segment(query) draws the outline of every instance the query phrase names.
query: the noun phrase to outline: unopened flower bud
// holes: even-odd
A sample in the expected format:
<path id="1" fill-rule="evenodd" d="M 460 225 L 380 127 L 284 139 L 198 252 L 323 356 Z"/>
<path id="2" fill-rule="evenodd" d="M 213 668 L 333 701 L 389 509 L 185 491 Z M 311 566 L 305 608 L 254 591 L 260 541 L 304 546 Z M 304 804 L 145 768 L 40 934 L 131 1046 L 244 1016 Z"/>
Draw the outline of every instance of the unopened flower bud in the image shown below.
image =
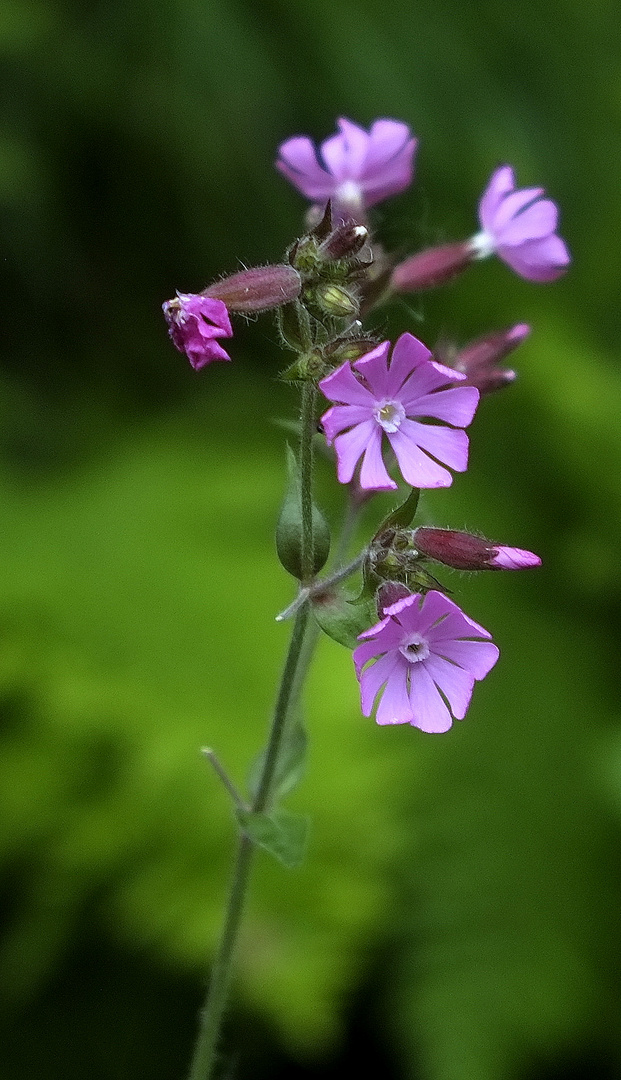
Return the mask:
<path id="1" fill-rule="evenodd" d="M 404 293 L 421 291 L 444 284 L 463 272 L 475 259 L 471 245 L 467 242 L 460 242 L 426 249 L 397 265 L 393 271 L 390 283 L 393 290 Z"/>
<path id="2" fill-rule="evenodd" d="M 410 590 L 404 584 L 394 581 L 384 581 L 379 587 L 376 594 L 376 602 L 379 619 L 385 618 L 385 609 L 400 600 L 412 594 Z"/>
<path id="3" fill-rule="evenodd" d="M 334 230 L 321 244 L 318 251 L 320 257 L 327 260 L 336 260 L 346 258 L 352 258 L 358 254 L 368 239 L 368 229 L 363 225 L 355 224 L 351 222 L 345 222 Z"/>
<path id="4" fill-rule="evenodd" d="M 377 339 L 370 337 L 344 337 L 336 340 L 324 348 L 324 354 L 332 368 L 336 368 L 346 361 L 353 362 L 359 359 L 378 346 Z"/>
<path id="5" fill-rule="evenodd" d="M 281 264 L 244 270 L 216 282 L 203 291 L 202 296 L 222 300 L 230 311 L 242 313 L 254 313 L 276 308 L 294 300 L 299 296 L 302 285 L 299 273 L 291 265 Z"/>
<path id="6" fill-rule="evenodd" d="M 517 348 L 530 332 L 530 327 L 526 324 L 518 324 L 508 329 L 484 336 L 469 343 L 456 354 L 449 362 L 453 368 L 467 375 L 467 383 L 478 388 L 481 394 L 486 394 L 502 388 L 514 381 L 517 376 L 513 370 L 497 366 L 499 362 Z"/>
<path id="7" fill-rule="evenodd" d="M 321 311 L 330 316 L 337 318 L 353 317 L 357 316 L 359 309 L 358 301 L 352 291 L 335 284 L 322 284 L 313 289 L 312 298 Z"/>
<path id="8" fill-rule="evenodd" d="M 534 553 L 521 549 L 497 545 L 483 538 L 465 532 L 434 528 L 420 527 L 412 532 L 412 543 L 419 552 L 439 562 L 457 569 L 474 571 L 479 570 L 517 570 L 531 568 L 541 565 L 541 559 Z"/>

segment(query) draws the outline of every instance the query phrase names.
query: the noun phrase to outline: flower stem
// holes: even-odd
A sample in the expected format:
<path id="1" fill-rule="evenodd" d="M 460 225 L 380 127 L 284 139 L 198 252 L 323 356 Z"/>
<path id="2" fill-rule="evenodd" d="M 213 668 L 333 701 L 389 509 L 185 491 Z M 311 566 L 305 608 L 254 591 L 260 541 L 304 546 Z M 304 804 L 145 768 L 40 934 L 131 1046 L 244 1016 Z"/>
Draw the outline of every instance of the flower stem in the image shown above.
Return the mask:
<path id="1" fill-rule="evenodd" d="M 220 943 L 215 959 L 205 1005 L 201 1014 L 199 1032 L 188 1080 L 212 1080 L 217 1057 L 219 1039 L 231 981 L 234 956 L 248 887 L 255 849 L 248 835 L 241 830 Z M 301 690 L 301 684 L 309 663 L 312 647 L 305 646 L 310 607 L 307 600 L 297 611 L 280 685 L 262 770 L 251 811 L 258 814 L 269 807 L 273 781 L 290 711 Z M 305 384 L 302 391 L 300 454 L 302 531 L 302 547 L 301 558 L 305 582 L 311 582 L 313 575 L 312 482 L 314 421 L 316 392 L 314 385 Z"/>
<path id="2" fill-rule="evenodd" d="M 313 437 L 315 424 L 315 404 L 317 392 L 314 383 L 306 382 L 302 389 L 300 429 L 300 477 L 301 499 L 302 539 L 301 561 L 303 580 L 303 584 L 308 584 L 314 576 L 314 550 L 312 510 Z"/>

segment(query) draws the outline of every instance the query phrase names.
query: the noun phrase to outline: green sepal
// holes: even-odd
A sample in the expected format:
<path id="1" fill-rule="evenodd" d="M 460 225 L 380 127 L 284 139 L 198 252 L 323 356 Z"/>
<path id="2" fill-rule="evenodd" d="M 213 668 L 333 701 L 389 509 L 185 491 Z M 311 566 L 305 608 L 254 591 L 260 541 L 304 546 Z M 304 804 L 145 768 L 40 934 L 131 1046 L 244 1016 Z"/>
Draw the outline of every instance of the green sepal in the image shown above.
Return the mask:
<path id="1" fill-rule="evenodd" d="M 316 622 L 326 635 L 349 649 L 354 649 L 360 643 L 358 639 L 360 634 L 378 622 L 378 617 L 374 594 L 354 598 L 343 590 L 334 588 L 312 597 L 312 609 Z"/>
<path id="2" fill-rule="evenodd" d="M 240 826 L 254 844 L 264 849 L 287 868 L 295 868 L 301 865 L 305 857 L 311 818 L 282 809 L 278 809 L 270 813 L 246 811 L 239 810 L 237 815 Z"/>
<path id="3" fill-rule="evenodd" d="M 296 456 L 289 445 L 286 446 L 288 479 L 287 490 L 276 528 L 276 550 L 281 563 L 287 571 L 299 580 L 303 579 L 304 575 L 302 567 L 302 523 L 300 470 Z M 326 563 L 330 547 L 330 534 L 328 525 L 324 516 L 314 503 L 312 509 L 313 541 L 313 551 L 312 570 L 316 575 Z"/>
<path id="4" fill-rule="evenodd" d="M 298 353 L 306 353 L 312 346 L 313 338 L 310 317 L 304 305 L 300 301 L 296 300 L 277 309 L 276 314 L 276 319 L 279 332 L 285 346 Z"/>
<path id="5" fill-rule="evenodd" d="M 308 746 L 308 734 L 300 719 L 289 724 L 284 734 L 270 790 L 270 797 L 277 801 L 293 790 L 304 776 Z M 262 751 L 252 762 L 249 772 L 247 785 L 251 798 L 256 798 L 265 760 L 265 751 Z"/>

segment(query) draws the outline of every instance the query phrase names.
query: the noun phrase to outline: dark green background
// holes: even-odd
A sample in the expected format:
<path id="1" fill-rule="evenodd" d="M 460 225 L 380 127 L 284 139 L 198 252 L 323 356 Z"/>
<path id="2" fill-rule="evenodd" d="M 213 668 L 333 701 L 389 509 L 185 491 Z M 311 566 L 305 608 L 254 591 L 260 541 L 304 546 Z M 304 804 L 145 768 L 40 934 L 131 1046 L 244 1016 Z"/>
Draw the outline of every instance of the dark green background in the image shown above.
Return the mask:
<path id="1" fill-rule="evenodd" d="M 553 286 L 526 284 L 493 259 L 445 290 L 392 306 L 381 328 L 460 340 L 515 322 L 532 322 L 534 334 L 515 356 L 521 379 L 510 390 L 485 402 L 471 430 L 471 469 L 447 491 L 426 496 L 424 511 L 435 523 L 470 528 L 541 553 L 545 568 L 531 575 L 443 576 L 469 614 L 494 632 L 503 658 L 475 695 L 468 719 L 442 738 L 405 728 L 382 730 L 361 716 L 348 653 L 324 641 L 307 695 L 312 747 L 309 776 L 290 804 L 315 818 L 308 864 L 294 873 L 261 860 L 249 909 L 229 1034 L 241 1076 L 303 1076 L 371 1061 L 380 1074 L 425 1080 L 493 1080 L 616 1075 L 620 1040 L 619 948 L 621 757 L 618 694 L 621 474 L 619 341 L 621 57 L 614 0 L 500 3 L 242 0 L 69 2 L 5 0 L 0 9 L 0 269 L 3 303 L 0 397 L 0 747 L 2 892 L 6 931 L 0 950 L 0 1074 L 12 1080 L 176 1080 L 183 1076 L 209 954 L 217 931 L 233 840 L 230 807 L 196 750 L 211 743 L 239 781 L 263 739 L 287 633 L 272 618 L 292 597 L 292 583 L 274 560 L 272 536 L 283 484 L 282 434 L 271 418 L 292 415 L 294 395 L 275 380 L 282 360 L 270 320 L 237 326 L 232 363 L 195 374 L 168 341 L 159 306 L 175 289 L 198 290 L 219 273 L 278 258 L 299 229 L 304 202 L 271 167 L 278 143 L 296 132 L 326 138 L 340 114 L 367 126 L 379 115 L 406 120 L 420 138 L 416 185 L 377 212 L 378 232 L 400 251 L 473 233 L 479 194 L 496 164 L 514 164 L 520 185 L 543 184 L 558 202 L 575 265 Z M 323 502 L 334 521 L 340 500 L 326 465 L 319 479 Z"/>

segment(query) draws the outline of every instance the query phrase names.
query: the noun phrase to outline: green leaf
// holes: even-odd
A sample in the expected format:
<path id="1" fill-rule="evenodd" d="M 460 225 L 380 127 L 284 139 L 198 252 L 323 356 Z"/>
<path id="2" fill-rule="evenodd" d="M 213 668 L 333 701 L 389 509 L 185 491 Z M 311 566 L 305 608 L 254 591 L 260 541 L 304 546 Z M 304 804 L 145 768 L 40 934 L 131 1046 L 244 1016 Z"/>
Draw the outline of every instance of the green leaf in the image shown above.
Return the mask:
<path id="1" fill-rule="evenodd" d="M 268 852 L 287 868 L 294 868 L 301 865 L 305 857 L 310 821 L 310 817 L 299 815 L 283 809 L 279 809 L 269 813 L 238 811 L 238 819 L 242 828 L 254 843 Z"/>
<path id="2" fill-rule="evenodd" d="M 308 734 L 302 722 L 296 719 L 288 728 L 284 735 L 280 753 L 278 759 L 271 788 L 272 797 L 277 800 L 290 792 L 296 787 L 303 777 L 305 770 L 308 745 Z M 265 751 L 262 751 L 254 760 L 250 768 L 248 779 L 248 789 L 252 797 L 256 796 L 259 786 L 265 758 Z"/>
<path id="3" fill-rule="evenodd" d="M 348 648 L 353 649 L 359 644 L 358 635 L 379 621 L 373 595 L 354 599 L 342 590 L 332 589 L 312 597 L 312 611 L 319 626 L 329 637 Z"/>
<path id="4" fill-rule="evenodd" d="M 286 448 L 288 481 L 287 488 L 276 529 L 276 550 L 281 563 L 288 572 L 300 580 L 303 576 L 302 567 L 302 531 L 301 488 L 300 470 L 296 455 L 287 443 Z M 330 534 L 327 520 L 313 502 L 312 509 L 313 553 L 312 565 L 314 573 L 318 573 L 326 563 L 330 547 Z"/>

